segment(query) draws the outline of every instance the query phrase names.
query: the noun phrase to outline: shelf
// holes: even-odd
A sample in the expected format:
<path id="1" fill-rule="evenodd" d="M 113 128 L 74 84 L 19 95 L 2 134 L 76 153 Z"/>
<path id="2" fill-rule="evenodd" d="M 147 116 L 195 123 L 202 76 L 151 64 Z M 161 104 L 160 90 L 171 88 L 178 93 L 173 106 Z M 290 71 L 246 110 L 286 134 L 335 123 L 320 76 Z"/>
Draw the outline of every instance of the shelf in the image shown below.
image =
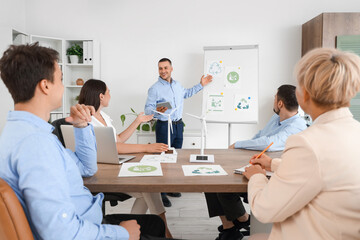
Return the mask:
<path id="1" fill-rule="evenodd" d="M 66 66 L 73 67 L 81 66 L 82 67 L 93 67 L 93 64 L 81 64 L 83 63 L 73 64 L 67 63 Z"/>

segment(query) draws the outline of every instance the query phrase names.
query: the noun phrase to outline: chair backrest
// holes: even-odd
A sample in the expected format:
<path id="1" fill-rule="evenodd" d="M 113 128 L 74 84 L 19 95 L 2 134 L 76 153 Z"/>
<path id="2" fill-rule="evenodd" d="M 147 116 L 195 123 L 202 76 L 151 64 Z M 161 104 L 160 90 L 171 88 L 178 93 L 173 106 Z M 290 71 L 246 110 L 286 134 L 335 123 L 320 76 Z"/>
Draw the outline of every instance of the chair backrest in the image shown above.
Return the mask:
<path id="1" fill-rule="evenodd" d="M 17 197 L 12 189 L 4 180 L 0 178 L 0 239 L 9 240 L 25 240 L 29 239 L 33 240 L 34 238 L 27 219 L 22 207 Z"/>
<path id="2" fill-rule="evenodd" d="M 57 136 L 59 140 L 65 148 L 65 145 L 61 129 L 61 127 L 59 126 L 64 125 L 71 125 L 71 124 L 65 121 L 65 118 L 61 118 L 56 120 L 51 123 L 54 127 L 54 129 L 53 134 Z"/>

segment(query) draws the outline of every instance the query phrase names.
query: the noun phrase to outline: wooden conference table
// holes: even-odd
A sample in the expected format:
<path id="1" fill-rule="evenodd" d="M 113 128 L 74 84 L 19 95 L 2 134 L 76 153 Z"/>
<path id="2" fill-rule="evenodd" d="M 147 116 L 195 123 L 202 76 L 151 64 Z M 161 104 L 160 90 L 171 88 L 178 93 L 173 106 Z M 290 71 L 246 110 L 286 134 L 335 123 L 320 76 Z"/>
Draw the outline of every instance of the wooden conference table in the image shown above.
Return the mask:
<path id="1" fill-rule="evenodd" d="M 215 164 L 220 165 L 229 174 L 225 176 L 184 176 L 182 165 L 188 165 L 192 164 L 205 165 L 210 163 L 189 163 L 190 154 L 198 154 L 200 150 L 188 149 L 178 149 L 177 163 L 162 163 L 163 176 L 151 177 L 118 177 L 118 175 L 121 165 L 102 164 L 98 164 L 98 170 L 95 176 L 84 178 L 84 185 L 89 188 L 91 192 L 246 192 L 248 180 L 243 176 L 238 174 L 234 174 L 233 170 L 248 164 L 250 158 L 255 154 L 261 153 L 259 151 L 255 151 L 235 149 L 206 149 L 204 154 L 214 154 L 215 160 Z M 128 162 L 139 162 L 145 153 L 138 154 L 131 154 L 137 157 Z M 266 154 L 273 158 L 280 157 L 282 152 L 270 152 Z"/>

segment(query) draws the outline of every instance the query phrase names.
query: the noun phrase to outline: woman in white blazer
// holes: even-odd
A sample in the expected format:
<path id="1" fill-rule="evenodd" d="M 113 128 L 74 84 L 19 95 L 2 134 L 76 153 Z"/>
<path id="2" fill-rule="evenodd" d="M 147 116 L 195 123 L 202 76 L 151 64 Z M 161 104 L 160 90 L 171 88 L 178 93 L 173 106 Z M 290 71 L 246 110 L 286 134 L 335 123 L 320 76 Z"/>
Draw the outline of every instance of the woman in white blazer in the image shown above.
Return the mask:
<path id="1" fill-rule="evenodd" d="M 133 123 L 125 130 L 121 134 L 116 134 L 116 130 L 112 124 L 112 119 L 102 111 L 103 108 L 108 106 L 110 101 L 110 91 L 103 81 L 94 79 L 88 79 L 85 83 L 80 92 L 79 99 L 79 104 L 82 104 L 94 106 L 96 112 L 92 117 L 92 121 L 90 122 L 93 126 L 108 127 L 112 127 L 114 131 L 114 140 L 116 142 L 118 153 L 152 152 L 160 152 L 168 150 L 167 145 L 161 143 L 147 144 L 126 144 L 125 142 L 132 134 L 140 123 L 148 121 L 152 119 L 153 115 L 144 115 L 140 113 Z M 162 202 L 160 193 L 129 192 L 125 194 L 128 194 L 136 199 L 131 210 L 131 214 L 145 214 L 149 208 L 151 214 L 159 215 L 163 220 L 166 227 L 165 232 L 167 238 L 173 238 L 168 228 L 165 213 L 166 212 Z"/>
<path id="2" fill-rule="evenodd" d="M 342 52 L 334 49 L 315 49 L 306 54 L 298 63 L 295 70 L 298 85 L 296 91 L 298 102 L 302 109 L 312 117 L 314 123 L 309 128 L 288 138 L 281 159 L 272 159 L 264 154 L 259 158 L 255 159 L 256 155 L 251 159 L 252 163 L 262 164 L 249 167 L 244 174 L 249 179 L 248 188 L 248 193 L 251 210 L 253 215 L 263 223 L 272 222 L 273 227 L 268 239 L 289 239 L 293 240 L 316 239 L 336 240 L 343 239 L 360 239 L 360 123 L 354 119 L 349 109 L 350 101 L 360 89 L 360 58 L 354 54 Z M 264 169 L 274 171 L 274 175 L 269 180 L 265 177 Z"/>

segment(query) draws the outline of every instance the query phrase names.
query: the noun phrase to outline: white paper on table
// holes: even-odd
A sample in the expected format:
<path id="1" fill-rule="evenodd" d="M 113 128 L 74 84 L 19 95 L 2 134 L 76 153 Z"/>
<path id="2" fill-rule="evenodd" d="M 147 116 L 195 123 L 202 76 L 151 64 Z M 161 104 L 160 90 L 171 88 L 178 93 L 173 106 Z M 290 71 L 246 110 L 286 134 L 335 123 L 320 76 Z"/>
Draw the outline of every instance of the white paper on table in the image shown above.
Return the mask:
<path id="1" fill-rule="evenodd" d="M 177 155 L 175 154 L 165 154 L 161 155 L 144 155 L 140 162 L 143 163 L 153 162 L 166 163 L 176 163 L 177 161 Z"/>
<path id="2" fill-rule="evenodd" d="M 159 162 L 152 162 L 142 163 L 136 162 L 138 163 L 123 163 L 120 170 L 118 177 L 129 177 L 148 176 L 163 176 L 161 165 Z"/>
<path id="3" fill-rule="evenodd" d="M 219 165 L 182 165 L 182 168 L 185 176 L 205 176 L 224 175 L 228 175 L 226 171 Z"/>
<path id="4" fill-rule="evenodd" d="M 248 167 L 252 166 L 252 164 L 249 164 L 247 165 L 237 169 L 234 169 L 234 173 L 241 174 L 243 174 L 245 172 L 245 168 Z M 266 176 L 270 176 L 269 177 L 273 175 L 273 172 L 269 171 L 266 171 Z"/>

